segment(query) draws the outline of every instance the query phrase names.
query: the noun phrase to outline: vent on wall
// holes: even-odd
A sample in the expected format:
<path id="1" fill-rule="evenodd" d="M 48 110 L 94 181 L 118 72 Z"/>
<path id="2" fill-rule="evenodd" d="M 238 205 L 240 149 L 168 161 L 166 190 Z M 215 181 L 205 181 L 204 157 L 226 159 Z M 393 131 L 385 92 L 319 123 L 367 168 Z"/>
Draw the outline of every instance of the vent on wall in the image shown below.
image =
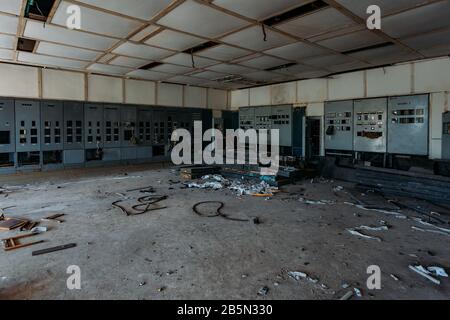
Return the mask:
<path id="1" fill-rule="evenodd" d="M 55 3 L 55 0 L 27 0 L 25 11 L 25 17 L 35 20 L 42 21 L 47 21 L 49 15 Z"/>
<path id="2" fill-rule="evenodd" d="M 296 8 L 276 16 L 267 19 L 263 21 L 264 25 L 273 26 L 281 23 L 307 14 L 329 6 L 330 5 L 321 0 L 317 0 L 312 2 Z"/>
<path id="3" fill-rule="evenodd" d="M 182 52 L 186 53 L 191 54 L 199 52 L 216 46 L 220 44 L 218 43 L 213 41 L 209 41 L 209 42 L 204 43 L 189 49 L 188 49 Z"/>
<path id="4" fill-rule="evenodd" d="M 36 44 L 36 41 L 34 40 L 19 38 L 17 44 L 17 51 L 32 52 L 33 52 Z"/>

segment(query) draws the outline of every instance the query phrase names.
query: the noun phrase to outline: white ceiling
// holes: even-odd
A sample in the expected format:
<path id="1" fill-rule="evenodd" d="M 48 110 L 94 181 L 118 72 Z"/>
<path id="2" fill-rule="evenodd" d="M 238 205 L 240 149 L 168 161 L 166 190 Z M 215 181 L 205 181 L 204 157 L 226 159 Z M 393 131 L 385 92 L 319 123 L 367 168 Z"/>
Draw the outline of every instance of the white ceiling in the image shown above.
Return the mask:
<path id="1" fill-rule="evenodd" d="M 315 0 L 57 0 L 46 23 L 25 18 L 23 0 L 0 0 L 0 61 L 79 70 L 86 72 L 228 89 L 232 89 L 291 80 L 326 76 L 331 74 L 413 60 L 450 54 L 450 0 L 325 0 L 328 6 L 273 24 L 265 20 L 303 6 L 312 6 Z M 381 31 L 370 31 L 365 28 L 366 8 L 373 4 L 380 5 L 383 16 Z M 67 7 L 72 4 L 80 5 L 82 17 L 81 30 L 70 30 L 65 27 Z M 33 52 L 20 52 L 16 50 L 18 36 L 38 41 Z M 206 49 L 190 51 L 196 46 L 211 43 Z M 149 70 L 138 69 L 149 64 L 155 65 Z"/>

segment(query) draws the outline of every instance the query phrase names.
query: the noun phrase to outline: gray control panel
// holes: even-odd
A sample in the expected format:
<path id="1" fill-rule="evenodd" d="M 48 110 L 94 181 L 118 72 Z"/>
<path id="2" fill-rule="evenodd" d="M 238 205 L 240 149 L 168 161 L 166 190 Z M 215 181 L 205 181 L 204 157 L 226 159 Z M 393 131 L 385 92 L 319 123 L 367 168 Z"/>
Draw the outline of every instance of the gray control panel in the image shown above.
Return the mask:
<path id="1" fill-rule="evenodd" d="M 353 140 L 354 136 L 353 125 L 353 114 L 354 108 L 352 100 L 348 101 L 325 102 L 325 149 L 329 150 L 352 151 L 353 149 Z"/>
<path id="2" fill-rule="evenodd" d="M 450 112 L 447 112 L 443 114 L 443 128 L 442 147 L 442 158 L 446 160 L 450 160 Z"/>
<path id="3" fill-rule="evenodd" d="M 167 113 L 163 111 L 154 111 L 153 124 L 153 145 L 165 145 L 167 142 Z"/>
<path id="4" fill-rule="evenodd" d="M 61 102 L 41 102 L 41 135 L 42 139 L 41 143 L 43 151 L 47 151 L 62 150 L 64 143 L 63 134 L 64 128 L 63 107 Z"/>
<path id="5" fill-rule="evenodd" d="M 84 113 L 85 117 L 85 149 L 95 149 L 103 147 L 103 138 L 102 140 L 103 132 L 103 106 L 95 104 L 86 104 Z"/>
<path id="6" fill-rule="evenodd" d="M 15 116 L 14 101 L 6 99 L 0 99 L 0 153 L 11 153 L 15 152 Z"/>
<path id="7" fill-rule="evenodd" d="M 280 138 L 280 146 L 285 147 L 292 147 L 293 125 L 292 127 L 293 119 L 293 110 L 292 106 L 273 106 L 271 114 L 271 129 L 278 129 Z"/>
<path id="8" fill-rule="evenodd" d="M 84 108 L 83 103 L 77 102 L 64 102 L 64 150 L 75 150 L 84 149 L 84 141 L 83 137 L 84 127 Z"/>
<path id="9" fill-rule="evenodd" d="M 360 152 L 386 153 L 387 149 L 387 128 L 386 124 L 387 120 L 387 98 L 376 99 L 356 100 L 354 103 L 354 121 L 355 125 L 354 132 L 354 150 Z"/>
<path id="10" fill-rule="evenodd" d="M 39 152 L 41 148 L 41 138 L 40 133 L 41 129 L 40 122 L 40 103 L 36 101 L 24 100 L 16 100 L 15 103 L 16 136 L 16 152 Z"/>
<path id="11" fill-rule="evenodd" d="M 136 107 L 130 106 L 123 106 L 120 108 L 121 116 L 121 147 L 133 147 L 137 146 L 138 141 L 137 122 L 137 111 Z"/>
<path id="12" fill-rule="evenodd" d="M 241 108 L 239 112 L 239 125 L 240 129 L 246 130 L 251 129 L 255 129 L 255 108 L 251 107 L 247 108 Z"/>
<path id="13" fill-rule="evenodd" d="M 103 113 L 104 121 L 103 125 L 104 135 L 103 144 L 104 148 L 117 148 L 121 146 L 120 131 L 120 122 L 121 120 L 120 115 L 121 111 L 119 106 L 105 105 L 103 108 Z"/>
<path id="14" fill-rule="evenodd" d="M 272 116 L 271 111 L 271 107 L 257 107 L 259 108 L 255 108 L 255 128 L 258 129 L 265 129 L 270 130 L 272 125 L 271 116 Z"/>
<path id="15" fill-rule="evenodd" d="M 147 108 L 138 108 L 137 112 L 138 126 L 138 134 L 137 136 L 139 141 L 139 145 L 142 146 L 151 146 L 152 144 L 152 115 L 153 111 Z"/>
<path id="16" fill-rule="evenodd" d="M 429 119 L 429 95 L 419 95 L 415 96 L 393 97 L 389 98 L 388 113 L 388 153 L 408 155 L 420 155 L 424 156 L 428 155 L 428 141 Z"/>

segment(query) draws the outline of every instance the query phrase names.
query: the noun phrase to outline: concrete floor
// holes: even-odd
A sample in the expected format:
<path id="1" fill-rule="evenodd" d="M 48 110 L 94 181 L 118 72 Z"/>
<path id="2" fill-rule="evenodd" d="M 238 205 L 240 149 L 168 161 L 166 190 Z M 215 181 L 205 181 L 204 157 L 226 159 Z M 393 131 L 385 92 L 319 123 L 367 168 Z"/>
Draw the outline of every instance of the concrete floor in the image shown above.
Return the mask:
<path id="1" fill-rule="evenodd" d="M 0 177 L 0 186 L 25 186 L 6 197 L 0 194 L 0 208 L 16 206 L 5 211 L 10 216 L 23 217 L 37 220 L 55 213 L 65 213 L 65 224 L 40 223 L 51 230 L 31 240 L 45 240 L 45 243 L 9 252 L 0 251 L 0 299 L 338 299 L 349 290 L 341 287 L 346 283 L 361 290 L 364 299 L 450 299 L 450 285 L 448 279 L 441 278 L 441 285 L 437 285 L 409 270 L 408 265 L 418 263 L 425 266 L 438 265 L 449 271 L 450 246 L 446 235 L 413 231 L 410 226 L 424 227 L 409 219 L 402 219 L 383 213 L 362 210 L 344 203 L 351 200 L 343 193 L 335 194 L 332 187 L 340 185 L 348 189 L 353 185 L 341 182 L 307 181 L 286 188 L 270 200 L 249 196 L 239 197 L 227 189 L 222 191 L 183 189 L 181 184 L 169 184 L 168 179 L 180 180 L 178 174 L 169 168 L 148 165 L 124 167 L 87 169 L 45 173 L 26 174 Z M 169 199 L 163 202 L 169 208 L 137 216 L 128 217 L 110 204 L 121 197 L 119 192 L 136 198 L 142 194 L 125 190 L 153 185 L 158 194 L 168 195 Z M 224 212 L 238 218 L 259 217 L 263 224 L 231 221 L 221 218 L 203 218 L 193 213 L 192 207 L 197 201 L 218 200 L 225 202 Z M 392 228 L 388 231 L 364 233 L 383 238 L 382 242 L 357 237 L 348 233 L 345 229 L 365 225 L 378 225 L 382 219 Z M 382 271 L 382 289 L 371 291 L 366 288 L 367 268 L 371 265 L 379 265 Z M 81 290 L 68 290 L 66 285 L 68 265 L 78 265 L 81 269 Z M 76 248 L 35 257 L 31 256 L 32 251 L 73 242 L 77 244 Z M 320 281 L 316 284 L 307 280 L 296 281 L 287 275 L 287 271 L 301 271 Z M 309 205 L 298 200 L 301 195 L 313 199 L 335 200 L 337 204 Z M 264 285 L 269 288 L 268 295 L 260 297 L 256 294 Z M 18 232 L 0 232 L 0 237 L 5 238 Z M 416 213 L 405 211 L 406 216 L 415 217 Z M 399 280 L 395 281 L 390 274 L 395 275 Z"/>

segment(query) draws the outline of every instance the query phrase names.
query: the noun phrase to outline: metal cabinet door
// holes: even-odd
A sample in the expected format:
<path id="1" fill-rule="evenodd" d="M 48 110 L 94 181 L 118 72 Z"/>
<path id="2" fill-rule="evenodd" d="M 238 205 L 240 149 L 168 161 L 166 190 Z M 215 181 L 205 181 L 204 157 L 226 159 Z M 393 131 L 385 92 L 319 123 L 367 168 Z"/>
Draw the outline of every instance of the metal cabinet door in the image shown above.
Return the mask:
<path id="1" fill-rule="evenodd" d="M 62 103 L 58 102 L 41 102 L 41 146 L 43 151 L 53 151 L 62 150 L 64 141 L 63 136 L 63 110 Z"/>
<path id="2" fill-rule="evenodd" d="M 450 112 L 447 112 L 443 114 L 443 127 L 442 146 L 442 159 L 449 160 L 450 160 Z"/>
<path id="3" fill-rule="evenodd" d="M 153 145 L 166 145 L 167 141 L 167 112 L 163 111 L 154 111 L 153 115 Z"/>
<path id="4" fill-rule="evenodd" d="M 79 150 L 84 149 L 84 107 L 83 103 L 79 102 L 64 102 L 64 150 Z"/>
<path id="5" fill-rule="evenodd" d="M 139 145 L 142 146 L 151 146 L 152 144 L 152 127 L 153 115 L 153 111 L 150 109 L 139 108 L 137 112 L 138 113 L 137 118 L 138 132 L 137 136 L 139 141 Z"/>
<path id="6" fill-rule="evenodd" d="M 429 127 L 429 95 L 412 96 L 394 97 L 389 98 L 388 115 L 388 153 L 394 154 L 413 155 L 420 155 L 424 156 L 428 155 Z"/>
<path id="7" fill-rule="evenodd" d="M 387 120 L 387 98 L 381 98 L 379 99 L 374 99 L 356 100 L 354 103 L 354 119 L 355 127 L 354 138 L 354 150 L 360 152 L 386 153 L 387 149 L 387 128 L 386 124 Z"/>
<path id="8" fill-rule="evenodd" d="M 11 153 L 15 152 L 15 147 L 16 143 L 15 138 L 15 116 L 14 101 L 6 99 L 0 99 L 0 153 Z"/>
<path id="9" fill-rule="evenodd" d="M 293 128 L 292 124 L 293 106 L 273 106 L 272 109 L 271 115 L 272 120 L 271 129 L 278 129 L 280 137 L 280 146 L 285 147 L 292 147 L 292 142 Z"/>
<path id="10" fill-rule="evenodd" d="M 16 136 L 16 152 L 33 152 L 40 151 L 41 147 L 40 124 L 40 103 L 36 101 L 22 100 L 16 100 L 15 103 Z"/>
<path id="11" fill-rule="evenodd" d="M 85 104 L 85 148 L 88 149 L 103 148 L 103 106 L 95 104 Z"/>
<path id="12" fill-rule="evenodd" d="M 120 147 L 121 143 L 120 134 L 120 111 L 119 106 L 114 106 L 108 105 L 104 107 L 104 121 L 103 125 L 104 135 L 103 143 L 104 148 L 113 148 Z"/>
<path id="13" fill-rule="evenodd" d="M 354 126 L 353 128 L 353 101 L 347 101 L 325 102 L 325 150 L 353 151 Z"/>
<path id="14" fill-rule="evenodd" d="M 138 140 L 137 123 L 136 124 L 137 118 L 137 108 L 133 106 L 123 106 L 120 108 L 121 116 L 121 147 L 133 147 L 137 145 Z"/>

